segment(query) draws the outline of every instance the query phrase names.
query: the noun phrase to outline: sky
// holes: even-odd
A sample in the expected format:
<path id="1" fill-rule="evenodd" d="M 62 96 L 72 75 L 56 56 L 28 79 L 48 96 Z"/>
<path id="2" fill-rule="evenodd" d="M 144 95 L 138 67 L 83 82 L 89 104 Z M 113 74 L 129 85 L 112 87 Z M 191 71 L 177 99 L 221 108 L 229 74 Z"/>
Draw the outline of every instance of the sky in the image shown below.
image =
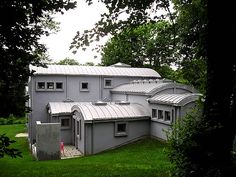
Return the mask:
<path id="1" fill-rule="evenodd" d="M 60 31 L 54 34 L 49 35 L 48 37 L 44 36 L 41 38 L 40 42 L 45 44 L 48 49 L 49 58 L 52 59 L 52 62 L 56 62 L 66 58 L 67 57 L 77 60 L 79 63 L 83 64 L 87 62 L 92 62 L 96 64 L 100 63 L 101 59 L 100 55 L 94 51 L 92 51 L 92 46 L 85 51 L 81 50 L 81 49 L 77 51 L 77 54 L 73 54 L 69 49 L 71 43 L 78 30 L 81 34 L 85 30 L 93 28 L 94 24 L 100 19 L 100 15 L 106 11 L 106 7 L 102 3 L 94 2 L 94 4 L 89 6 L 83 1 L 79 0 L 77 3 L 77 8 L 72 10 L 66 11 L 63 15 L 59 13 L 59 14 L 54 15 L 54 20 L 60 23 Z M 104 44 L 109 39 L 106 37 L 101 40 L 100 44 Z M 94 59 L 94 55 L 98 55 L 98 58 Z"/>

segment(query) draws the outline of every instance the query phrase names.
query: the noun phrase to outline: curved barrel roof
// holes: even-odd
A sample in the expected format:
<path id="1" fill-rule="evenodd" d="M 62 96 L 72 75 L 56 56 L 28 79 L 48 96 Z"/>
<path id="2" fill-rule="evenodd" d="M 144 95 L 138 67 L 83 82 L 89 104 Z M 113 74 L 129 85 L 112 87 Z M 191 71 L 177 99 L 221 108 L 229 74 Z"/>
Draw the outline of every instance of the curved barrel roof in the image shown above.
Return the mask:
<path id="1" fill-rule="evenodd" d="M 33 75 L 80 75 L 101 76 L 120 76 L 137 77 L 158 78 L 162 77 L 154 70 L 149 68 L 133 68 L 121 67 L 117 67 L 107 66 L 109 67 L 101 66 L 89 66 L 69 65 L 48 65 L 47 68 L 32 66 L 31 64 L 30 69 L 31 71 L 35 71 Z"/>
<path id="2" fill-rule="evenodd" d="M 137 80 L 139 81 L 134 81 L 131 83 L 127 84 L 123 84 L 112 89 L 111 92 L 114 93 L 122 93 L 126 94 L 126 93 L 130 94 L 145 95 L 153 95 L 163 90 L 171 88 L 180 88 L 186 90 L 190 92 L 197 92 L 194 88 L 187 85 L 185 85 L 173 82 L 168 81 L 168 82 L 161 80 Z"/>
<path id="3" fill-rule="evenodd" d="M 176 106 L 183 106 L 191 102 L 198 100 L 201 95 L 202 94 L 192 93 L 188 93 L 184 94 L 159 94 L 152 97 L 148 99 L 148 102 L 151 103 L 164 104 Z"/>
<path id="4" fill-rule="evenodd" d="M 72 113 L 71 112 L 71 108 L 76 104 L 78 104 L 78 102 L 49 102 L 47 106 L 48 110 L 48 112 L 52 115 L 68 114 Z"/>
<path id="5" fill-rule="evenodd" d="M 129 119 L 146 118 L 150 117 L 150 114 L 142 105 L 134 103 L 126 104 L 107 103 L 105 104 L 97 105 L 90 103 L 79 103 L 72 107 L 72 112 L 76 111 L 80 113 L 85 121 L 87 121 L 98 120 L 96 121 L 102 120 L 123 119 Z"/>

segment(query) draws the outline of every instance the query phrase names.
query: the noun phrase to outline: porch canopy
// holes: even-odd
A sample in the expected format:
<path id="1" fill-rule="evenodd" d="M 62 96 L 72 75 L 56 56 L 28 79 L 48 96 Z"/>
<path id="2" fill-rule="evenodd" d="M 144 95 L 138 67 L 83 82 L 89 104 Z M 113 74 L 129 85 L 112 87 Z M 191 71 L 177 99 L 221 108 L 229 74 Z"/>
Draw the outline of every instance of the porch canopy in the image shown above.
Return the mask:
<path id="1" fill-rule="evenodd" d="M 47 106 L 48 113 L 52 115 L 52 116 L 65 115 L 70 115 L 71 113 L 71 109 L 73 105 L 74 107 L 74 105 L 79 103 L 77 102 L 49 102 Z"/>
<path id="2" fill-rule="evenodd" d="M 109 120 L 128 119 L 146 119 L 150 118 L 150 114 L 148 110 L 140 104 L 136 103 L 118 102 L 120 103 L 111 102 L 107 103 L 102 102 L 99 102 L 95 103 L 79 103 L 73 106 L 72 108 L 72 112 L 74 112 L 74 118 L 77 119 L 82 117 L 85 121 L 104 121 Z"/>
<path id="3" fill-rule="evenodd" d="M 189 103 L 197 101 L 201 95 L 202 94 L 194 93 L 188 93 L 184 94 L 158 94 L 148 99 L 148 102 L 151 103 L 158 104 L 162 104 L 176 106 L 184 106 Z"/>

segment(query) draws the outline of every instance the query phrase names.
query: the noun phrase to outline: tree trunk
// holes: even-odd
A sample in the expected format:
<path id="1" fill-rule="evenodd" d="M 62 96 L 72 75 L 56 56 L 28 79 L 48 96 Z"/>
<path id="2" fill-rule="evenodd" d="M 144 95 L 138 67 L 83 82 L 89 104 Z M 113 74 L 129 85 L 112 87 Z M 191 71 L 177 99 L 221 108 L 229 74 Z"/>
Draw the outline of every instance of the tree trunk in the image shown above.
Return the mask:
<path id="1" fill-rule="evenodd" d="M 207 64 L 208 71 L 207 82 L 206 99 L 204 112 L 205 118 L 209 125 L 206 131 L 203 143 L 206 149 L 206 155 L 208 160 L 205 165 L 212 169 L 216 169 L 217 172 L 213 172 L 211 176 L 217 173 L 223 173 L 225 168 L 231 163 L 230 152 L 232 149 L 232 144 L 235 132 L 235 117 L 232 117 L 232 112 L 235 108 L 235 102 L 232 108 L 232 96 L 235 83 L 234 77 L 235 71 L 235 44 L 235 21 L 232 7 L 234 7 L 233 4 L 226 3 L 217 4 L 217 2 L 212 1 L 208 1 L 208 17 L 209 21 L 208 26 L 208 38 L 207 55 L 208 59 Z M 222 12 L 222 10 L 227 9 L 227 12 Z"/>

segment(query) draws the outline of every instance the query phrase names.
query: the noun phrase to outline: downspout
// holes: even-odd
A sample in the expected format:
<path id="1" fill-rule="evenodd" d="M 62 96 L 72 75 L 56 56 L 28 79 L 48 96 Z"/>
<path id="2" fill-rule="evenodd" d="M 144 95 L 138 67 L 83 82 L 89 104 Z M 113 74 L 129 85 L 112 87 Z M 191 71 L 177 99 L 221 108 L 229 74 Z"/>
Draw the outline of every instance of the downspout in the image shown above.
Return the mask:
<path id="1" fill-rule="evenodd" d="M 67 94 L 68 90 L 67 92 L 68 88 L 67 90 L 68 86 L 67 83 L 68 85 L 68 75 L 66 75 L 66 89 L 65 87 L 66 91 L 66 99 L 68 99 L 68 92 Z"/>
<path id="2" fill-rule="evenodd" d="M 103 92 L 102 80 L 102 76 L 99 76 L 99 99 L 102 100 L 103 95 L 102 91 Z"/>
<path id="3" fill-rule="evenodd" d="M 94 136 L 93 138 L 94 134 L 94 123 L 92 119 L 91 133 L 91 154 L 95 153 L 94 152 L 94 146 L 93 148 L 94 142 Z"/>
<path id="4" fill-rule="evenodd" d="M 80 138 L 83 138 L 84 142 L 84 154 L 87 155 L 87 150 L 86 147 L 87 149 L 86 143 L 87 145 L 86 136 L 87 138 L 86 133 L 87 135 L 86 130 L 86 125 L 84 120 L 83 122 L 84 132 L 84 136 Z M 81 127 L 82 129 L 82 124 Z M 81 120 L 81 122 L 82 122 L 82 121 Z M 81 130 L 81 132 L 82 132 L 82 131 Z"/>
<path id="5" fill-rule="evenodd" d="M 32 115 L 33 107 L 33 91 L 35 90 L 34 85 L 35 87 L 36 83 L 34 76 L 32 76 L 31 79 L 31 87 L 32 85 L 31 90 L 31 110 L 32 108 L 30 115 L 30 126 L 29 127 L 30 131 L 29 129 L 30 133 L 30 137 L 29 141 L 30 139 L 31 148 L 32 150 L 32 145 L 33 141 L 32 132 L 33 120 L 31 119 L 33 119 Z"/>

